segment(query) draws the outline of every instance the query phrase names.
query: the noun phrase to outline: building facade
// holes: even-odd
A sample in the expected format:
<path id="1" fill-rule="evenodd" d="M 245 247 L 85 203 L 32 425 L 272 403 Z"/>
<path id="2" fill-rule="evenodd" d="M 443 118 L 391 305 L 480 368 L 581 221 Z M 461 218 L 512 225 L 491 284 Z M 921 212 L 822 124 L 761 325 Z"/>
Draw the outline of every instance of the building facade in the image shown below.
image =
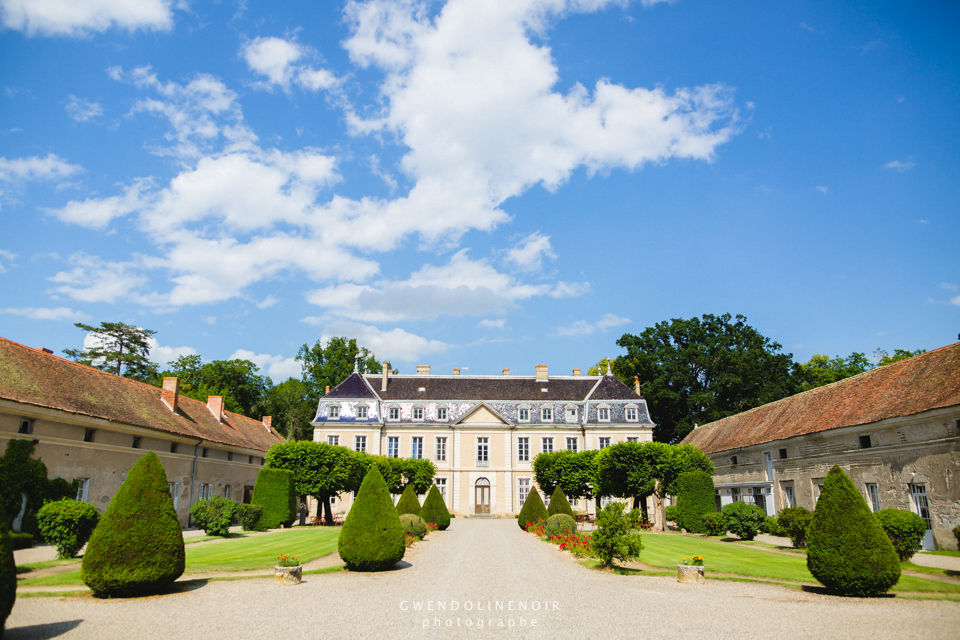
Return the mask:
<path id="1" fill-rule="evenodd" d="M 714 460 L 717 508 L 738 500 L 759 504 L 770 516 L 788 505 L 814 509 L 828 471 L 837 463 L 847 473 L 873 511 L 890 508 L 913 511 L 923 517 L 928 527 L 924 548 L 957 549 L 952 530 L 960 521 L 960 342 L 833 383 L 697 428 L 682 442 L 697 445 Z"/>
<path id="2" fill-rule="evenodd" d="M 271 445 L 284 440 L 271 428 L 269 416 L 261 421 L 223 410 L 222 398 L 212 397 L 205 403 L 180 395 L 177 378 L 166 378 L 162 389 L 55 357 L 49 350 L 31 348 L 0 337 L 0 455 L 12 439 L 29 439 L 35 443 L 34 457 L 43 461 L 51 478 L 61 477 L 68 481 L 81 480 L 77 497 L 103 511 L 136 461 L 148 450 L 157 453 L 164 467 L 180 523 L 186 527 L 191 504 L 208 497 L 225 497 L 240 502 L 249 501 L 264 455 Z"/>
<path id="3" fill-rule="evenodd" d="M 463 515 L 516 514 L 534 484 L 531 462 L 539 452 L 595 449 L 630 440 L 651 441 L 653 428 L 644 399 L 613 376 L 580 376 L 577 368 L 571 376 L 549 376 L 546 364 L 536 366 L 536 376 L 511 376 L 506 368 L 502 376 L 461 376 L 456 368 L 452 375 L 431 375 L 429 366 L 420 365 L 416 375 L 391 375 L 385 367 L 381 374 L 353 374 L 321 399 L 314 423 L 314 440 L 390 457 L 430 458 L 438 469 L 435 481 L 451 512 Z M 353 497 L 340 495 L 334 511 L 348 511 Z M 592 510 L 585 502 L 578 508 Z"/>

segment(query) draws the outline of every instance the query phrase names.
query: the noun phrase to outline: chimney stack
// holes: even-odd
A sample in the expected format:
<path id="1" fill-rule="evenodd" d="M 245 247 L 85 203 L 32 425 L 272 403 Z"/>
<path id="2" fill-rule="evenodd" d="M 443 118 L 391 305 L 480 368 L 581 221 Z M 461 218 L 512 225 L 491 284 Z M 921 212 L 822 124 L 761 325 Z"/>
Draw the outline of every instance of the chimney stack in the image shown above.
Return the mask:
<path id="1" fill-rule="evenodd" d="M 505 368 L 502 370 L 503 376 L 509 376 L 510 374 L 510 370 L 509 368 Z"/>
<path id="2" fill-rule="evenodd" d="M 326 384 L 324 396 L 329 395 L 330 390 L 330 386 Z"/>
<path id="3" fill-rule="evenodd" d="M 382 392 L 387 390 L 388 382 L 389 369 L 387 361 L 383 361 L 382 366 L 382 386 L 381 390 Z"/>
<path id="4" fill-rule="evenodd" d="M 262 423 L 269 433 L 273 433 L 272 424 L 272 416 L 264 416 L 262 419 Z"/>
<path id="5" fill-rule="evenodd" d="M 458 376 L 460 375 L 460 368 L 454 368 L 453 371 L 453 375 Z"/>
<path id="6" fill-rule="evenodd" d="M 579 376 L 581 375 L 581 371 L 579 368 L 575 368 L 574 370 L 573 368 L 573 376 Z"/>
<path id="7" fill-rule="evenodd" d="M 634 376 L 634 390 L 637 395 L 641 395 L 640 392 L 640 385 L 638 376 Z"/>
<path id="8" fill-rule="evenodd" d="M 50 349 L 45 347 L 41 347 L 40 350 L 42 352 L 46 354 L 52 355 L 54 353 L 53 350 Z"/>
<path id="9" fill-rule="evenodd" d="M 417 375 L 430 375 L 430 365 L 417 365 Z"/>
<path id="10" fill-rule="evenodd" d="M 548 380 L 548 366 L 542 363 L 536 366 L 536 380 Z"/>
<path id="11" fill-rule="evenodd" d="M 177 409 L 179 382 L 178 377 L 164 377 L 162 386 L 161 397 L 162 401 L 170 408 L 172 412 L 176 413 Z"/>
<path id="12" fill-rule="evenodd" d="M 218 422 L 222 422 L 223 410 L 223 398 L 220 396 L 209 396 L 207 402 L 207 408 L 218 421 Z"/>

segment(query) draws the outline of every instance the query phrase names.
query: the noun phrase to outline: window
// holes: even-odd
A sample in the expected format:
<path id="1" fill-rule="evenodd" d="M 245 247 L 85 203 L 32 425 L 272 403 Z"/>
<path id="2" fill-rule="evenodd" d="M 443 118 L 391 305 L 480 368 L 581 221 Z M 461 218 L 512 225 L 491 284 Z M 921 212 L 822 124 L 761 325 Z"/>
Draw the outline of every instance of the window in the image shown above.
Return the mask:
<path id="1" fill-rule="evenodd" d="M 32 434 L 33 430 L 33 424 L 31 420 L 25 419 L 21 419 L 19 424 L 18 433 L 21 434 Z"/>
<path id="2" fill-rule="evenodd" d="M 173 442 L 175 443 L 171 443 L 170 448 L 170 454 L 174 454 L 178 453 L 178 443 Z"/>
<path id="3" fill-rule="evenodd" d="M 610 421 L 610 411 L 608 407 L 599 407 L 598 410 L 598 421 Z"/>
<path id="4" fill-rule="evenodd" d="M 542 446 L 541 451 L 544 453 L 549 453 L 553 452 L 553 437 L 542 437 Z"/>
<path id="5" fill-rule="evenodd" d="M 412 446 L 411 457 L 415 459 L 423 459 L 423 437 L 412 437 Z"/>
<path id="6" fill-rule="evenodd" d="M 207 489 L 208 485 L 204 483 L 200 483 L 199 486 L 198 501 L 206 499 L 210 496 L 207 495 Z"/>
<path id="7" fill-rule="evenodd" d="M 142 438 L 140 437 L 133 437 L 132 446 L 132 448 L 138 449 L 141 448 Z"/>
<path id="8" fill-rule="evenodd" d="M 639 438 L 635 436 L 628 436 L 627 438 L 627 442 L 638 442 L 639 440 Z"/>
<path id="9" fill-rule="evenodd" d="M 328 411 L 328 415 L 329 419 L 338 419 L 339 417 L 340 409 L 339 405 L 330 405 Z"/>
<path id="10" fill-rule="evenodd" d="M 171 495 L 173 502 L 174 510 L 176 511 L 178 507 L 179 489 L 180 485 L 179 482 L 168 482 L 169 487 Z"/>
<path id="11" fill-rule="evenodd" d="M 359 452 L 365 452 L 367 445 L 367 436 L 363 435 L 356 435 L 355 438 L 355 450 Z"/>
<path id="12" fill-rule="evenodd" d="M 89 428 L 85 430 L 83 441 L 92 443 L 94 441 L 96 430 Z"/>
<path id="13" fill-rule="evenodd" d="M 204 458 L 207 458 L 209 453 L 209 448 L 204 448 L 203 447 L 201 456 Z"/>
<path id="14" fill-rule="evenodd" d="M 528 462 L 530 459 L 529 437 L 518 437 L 518 462 Z"/>
<path id="15" fill-rule="evenodd" d="M 601 502 L 600 500 L 601 509 L 605 508 L 607 506 L 613 502 L 613 497 L 611 496 L 601 496 Z"/>
<path id="16" fill-rule="evenodd" d="M 610 446 L 610 442 L 611 438 L 609 437 L 600 437 L 599 440 L 599 449 L 603 449 Z"/>
<path id="17" fill-rule="evenodd" d="M 566 412 L 566 416 L 565 420 L 568 422 L 577 422 L 577 407 L 567 407 Z"/>
<path id="18" fill-rule="evenodd" d="M 569 451 L 576 452 L 578 449 L 578 439 L 575 437 L 566 437 L 566 449 Z"/>
<path id="19" fill-rule="evenodd" d="M 876 512 L 880 510 L 878 487 L 877 483 L 867 483 L 865 486 L 867 492 L 868 500 L 871 506 L 872 511 Z"/>
<path id="20" fill-rule="evenodd" d="M 388 438 L 388 457 L 399 458 L 399 436 L 392 436 Z"/>
<path id="21" fill-rule="evenodd" d="M 437 409 L 437 420 L 447 420 L 447 408 L 445 407 L 441 407 Z"/>
<path id="22" fill-rule="evenodd" d="M 227 461 L 233 461 L 233 454 L 232 452 L 228 452 L 227 455 Z"/>
<path id="23" fill-rule="evenodd" d="M 421 421 L 423 418 L 424 412 L 422 407 L 413 407 L 413 420 Z"/>
<path id="24" fill-rule="evenodd" d="M 485 467 L 489 466 L 489 437 L 477 437 L 477 454 L 476 458 L 478 467 Z"/>
<path id="25" fill-rule="evenodd" d="M 229 499 L 230 497 L 230 489 L 231 489 L 230 485 L 226 485 L 224 488 L 224 498 Z"/>
<path id="26" fill-rule="evenodd" d="M 446 461 L 446 457 L 447 437 L 436 437 L 436 461 Z"/>
<path id="27" fill-rule="evenodd" d="M 443 498 L 446 498 L 447 478 L 435 478 L 434 481 L 435 484 L 438 488 L 438 490 Z"/>
<path id="28" fill-rule="evenodd" d="M 737 502 L 741 501 L 741 489 L 736 487 L 731 489 L 731 497 L 733 502 Z"/>
<path id="29" fill-rule="evenodd" d="M 786 459 L 788 458 L 787 449 L 785 448 L 780 448 L 779 451 L 779 459 Z"/>
<path id="30" fill-rule="evenodd" d="M 365 405 L 357 405 L 357 419 L 366 419 L 368 414 L 367 415 L 368 407 Z"/>
<path id="31" fill-rule="evenodd" d="M 530 492 L 531 484 L 531 478 L 518 478 L 518 507 L 522 507 Z"/>
<path id="32" fill-rule="evenodd" d="M 328 435 L 327 439 L 327 443 L 331 445 L 338 446 L 339 444 L 339 435 Z"/>
<path id="33" fill-rule="evenodd" d="M 638 418 L 637 408 L 633 407 L 628 407 L 625 411 L 625 416 L 627 421 L 636 422 Z"/>
<path id="34" fill-rule="evenodd" d="M 265 462 L 265 460 L 262 456 L 260 459 L 259 457 L 259 464 L 260 466 L 264 466 Z"/>
<path id="35" fill-rule="evenodd" d="M 812 485 L 814 501 L 815 505 L 818 501 L 821 493 L 823 489 L 824 478 L 812 478 Z"/>
<path id="36" fill-rule="evenodd" d="M 736 465 L 738 464 L 738 456 L 731 456 L 730 460 L 730 464 L 735 466 Z"/>
<path id="37" fill-rule="evenodd" d="M 251 455 L 252 456 L 248 456 L 248 464 L 254 464 L 254 457 Z"/>
<path id="38" fill-rule="evenodd" d="M 90 482 L 90 478 L 79 478 L 79 483 L 77 495 L 75 499 L 82 502 L 88 502 Z"/>
<path id="39" fill-rule="evenodd" d="M 541 422 L 551 422 L 553 419 L 553 412 L 552 408 L 541 408 Z"/>
<path id="40" fill-rule="evenodd" d="M 524 422 L 528 422 L 530 418 L 529 413 L 529 408 L 519 408 L 519 421 Z"/>
<path id="41" fill-rule="evenodd" d="M 927 497 L 924 484 L 910 484 L 909 486 L 917 514 L 925 521 L 927 529 L 931 529 L 931 519 Z"/>
<path id="42" fill-rule="evenodd" d="M 859 436 L 859 449 L 867 449 L 872 448 L 871 437 L 870 435 Z"/>
<path id="43" fill-rule="evenodd" d="M 399 407 L 391 407 L 388 411 L 389 420 L 395 420 L 393 421 L 399 420 Z"/>

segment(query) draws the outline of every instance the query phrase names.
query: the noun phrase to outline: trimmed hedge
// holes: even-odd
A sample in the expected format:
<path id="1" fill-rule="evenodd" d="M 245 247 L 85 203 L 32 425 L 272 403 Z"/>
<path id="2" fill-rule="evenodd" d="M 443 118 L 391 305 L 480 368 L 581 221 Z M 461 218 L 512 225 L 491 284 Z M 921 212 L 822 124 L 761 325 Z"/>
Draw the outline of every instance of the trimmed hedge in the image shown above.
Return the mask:
<path id="1" fill-rule="evenodd" d="M 897 583 L 901 573 L 899 559 L 892 543 L 858 491 L 840 467 L 835 465 L 824 479 L 823 490 L 817 503 L 812 520 L 807 530 L 807 566 L 812 575 L 830 591 L 841 595 L 868 596 L 885 592 Z"/>
<path id="2" fill-rule="evenodd" d="M 33 544 L 33 536 L 29 533 L 15 533 L 11 532 L 10 535 L 13 551 L 18 550 L 31 548 Z"/>
<path id="3" fill-rule="evenodd" d="M 526 530 L 528 524 L 537 522 L 539 520 L 545 520 L 548 516 L 547 511 L 536 487 L 532 487 L 530 492 L 522 505 L 518 518 L 518 524 L 521 529 Z"/>
<path id="4" fill-rule="evenodd" d="M 668 505 L 664 507 L 664 517 L 667 522 L 673 522 L 679 526 L 677 512 L 678 508 L 677 505 Z"/>
<path id="5" fill-rule="evenodd" d="M 73 558 L 88 541 L 100 519 L 100 513 L 92 504 L 70 499 L 65 499 L 45 504 L 37 514 L 38 525 L 46 542 L 56 547 L 59 559 Z"/>
<path id="6" fill-rule="evenodd" d="M 0 513 L 0 638 L 2 638 L 5 621 L 13 608 L 16 597 L 16 568 L 10 536 L 4 515 Z"/>
<path id="7" fill-rule="evenodd" d="M 790 538 L 794 548 L 806 548 L 806 533 L 813 516 L 812 512 L 802 507 L 788 507 L 783 509 L 778 513 L 777 520 L 779 526 L 785 535 Z"/>
<path id="8" fill-rule="evenodd" d="M 251 504 L 238 504 L 236 510 L 235 515 L 239 523 L 244 531 L 251 531 L 256 530 L 257 525 L 262 515 L 263 510 L 259 505 Z"/>
<path id="9" fill-rule="evenodd" d="M 194 520 L 199 528 L 203 529 L 208 535 L 221 536 L 227 537 L 238 505 L 230 499 L 219 497 L 215 497 L 199 501 L 190 508 L 190 515 Z"/>
<path id="10" fill-rule="evenodd" d="M 699 470 L 682 473 L 678 476 L 677 485 L 676 523 L 678 527 L 692 533 L 701 533 L 705 531 L 705 527 L 702 522 L 702 515 L 716 512 L 715 491 L 712 475 Z"/>
<path id="11" fill-rule="evenodd" d="M 421 506 L 412 484 L 408 484 L 402 493 L 397 503 L 396 508 L 399 515 L 410 514 L 419 516 L 421 511 Z"/>
<path id="12" fill-rule="evenodd" d="M 269 468 L 262 468 L 258 474 L 252 498 L 252 503 L 260 506 L 263 510 L 260 519 L 257 524 L 257 529 L 272 529 L 291 526 L 297 516 L 297 501 L 294 489 L 294 474 L 288 470 Z"/>
<path id="13" fill-rule="evenodd" d="M 89 541 L 81 566 L 81 578 L 97 597 L 124 597 L 150 595 L 160 592 L 183 574 L 185 563 L 185 554 L 182 533 L 173 505 L 164 469 L 156 453 L 149 452 L 138 460 L 107 507 Z"/>
<path id="14" fill-rule="evenodd" d="M 550 516 L 546 521 L 545 526 L 545 534 L 548 538 L 557 535 L 565 533 L 576 533 L 577 529 L 575 519 L 563 513 L 559 513 Z"/>
<path id="15" fill-rule="evenodd" d="M 426 521 L 416 514 L 408 513 L 399 515 L 400 521 L 403 526 L 405 534 L 414 536 L 421 540 L 427 535 L 428 531 Z"/>
<path id="16" fill-rule="evenodd" d="M 433 485 L 428 493 L 421 510 L 420 515 L 426 522 L 436 524 L 439 530 L 444 530 L 448 528 L 450 524 L 451 517 L 440 492 L 436 485 Z"/>
<path id="17" fill-rule="evenodd" d="M 927 529 L 925 521 L 918 515 L 912 512 L 894 509 L 885 509 L 877 512 L 874 515 L 893 545 L 901 562 L 908 561 L 918 551 L 922 548 L 922 541 Z"/>
<path id="18" fill-rule="evenodd" d="M 725 516 L 719 512 L 706 513 L 701 516 L 701 522 L 704 528 L 704 533 L 708 536 L 720 536 L 725 534 L 727 530 L 727 522 Z"/>
<path id="19" fill-rule="evenodd" d="M 725 518 L 727 530 L 743 540 L 753 540 L 760 530 L 766 519 L 765 511 L 756 505 L 739 501 L 723 506 L 722 513 Z"/>
<path id="20" fill-rule="evenodd" d="M 360 488 L 340 532 L 338 543 L 338 552 L 348 569 L 356 571 L 380 571 L 390 569 L 403 558 L 405 551 L 404 527 L 394 506 L 387 486 L 376 465 L 371 465 L 365 476 Z"/>
<path id="21" fill-rule="evenodd" d="M 547 511 L 548 517 L 553 515 L 562 514 L 570 516 L 571 519 L 574 518 L 574 513 L 565 495 L 558 485 L 552 494 L 549 507 Z"/>

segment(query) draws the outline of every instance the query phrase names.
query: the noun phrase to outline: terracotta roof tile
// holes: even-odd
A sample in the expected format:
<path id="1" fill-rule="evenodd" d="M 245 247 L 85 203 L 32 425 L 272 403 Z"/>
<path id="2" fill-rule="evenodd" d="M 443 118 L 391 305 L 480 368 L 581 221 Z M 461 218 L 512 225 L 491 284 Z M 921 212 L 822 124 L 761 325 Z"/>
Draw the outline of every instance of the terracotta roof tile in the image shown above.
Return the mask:
<path id="1" fill-rule="evenodd" d="M 933 409 L 960 405 L 960 342 L 944 347 L 765 405 L 700 427 L 692 432 L 683 440 L 683 444 L 695 444 L 707 454 L 843 427 L 872 423 L 889 418 L 912 415 Z"/>
<path id="2" fill-rule="evenodd" d="M 263 451 L 284 439 L 255 419 L 224 411 L 225 422 L 219 422 L 207 408 L 205 403 L 180 395 L 178 399 L 178 414 L 174 414 L 161 400 L 161 389 L 66 360 L 0 337 L 0 398 L 31 405 L 74 413 L 239 447 Z"/>

